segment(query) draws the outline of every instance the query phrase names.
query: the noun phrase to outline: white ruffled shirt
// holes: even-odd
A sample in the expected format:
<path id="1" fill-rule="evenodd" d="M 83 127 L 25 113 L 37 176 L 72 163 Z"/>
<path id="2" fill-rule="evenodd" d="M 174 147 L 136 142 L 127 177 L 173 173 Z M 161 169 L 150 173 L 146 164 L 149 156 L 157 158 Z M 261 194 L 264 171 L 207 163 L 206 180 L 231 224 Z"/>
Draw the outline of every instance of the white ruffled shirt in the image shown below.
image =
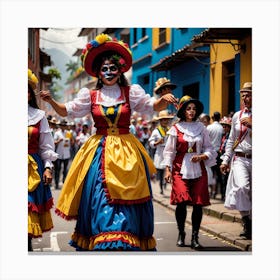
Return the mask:
<path id="1" fill-rule="evenodd" d="M 204 161 L 205 165 L 210 167 L 216 165 L 216 158 L 217 154 L 212 145 L 209 136 L 208 132 L 204 125 L 200 122 L 180 122 L 175 124 L 178 130 L 184 134 L 183 139 L 189 143 L 189 147 L 193 147 L 196 142 L 196 152 L 188 153 L 186 150 L 183 160 L 180 172 L 183 179 L 194 179 L 200 177 L 202 174 L 201 167 L 199 162 L 195 163 L 191 162 L 191 157 L 196 154 L 204 154 L 209 158 Z M 163 152 L 164 159 L 161 165 L 171 167 L 176 155 L 177 131 L 174 125 L 168 132 L 168 137 L 166 145 Z"/>
<path id="2" fill-rule="evenodd" d="M 142 87 L 138 84 L 134 84 L 130 86 L 129 95 L 129 99 L 131 110 L 146 114 L 152 116 L 153 112 L 154 112 L 153 105 L 155 101 L 155 98 L 146 93 Z M 79 118 L 91 113 L 91 101 L 90 90 L 87 88 L 82 88 L 78 93 L 76 98 L 72 101 L 65 104 L 68 115 L 73 118 Z M 121 92 L 119 85 L 116 84 L 112 86 L 108 86 L 104 85 L 99 91 L 100 96 L 97 103 L 107 107 L 123 103 L 125 102 L 125 98 L 120 98 Z"/>
<path id="3" fill-rule="evenodd" d="M 56 160 L 58 156 L 58 155 L 55 151 L 54 142 L 48 122 L 45 116 L 45 112 L 42 110 L 34 108 L 29 105 L 28 106 L 28 126 L 34 125 L 40 122 L 40 130 L 39 145 L 39 149 L 38 153 L 43 161 L 45 169 L 47 167 L 53 168 L 53 164 L 52 162 Z"/>

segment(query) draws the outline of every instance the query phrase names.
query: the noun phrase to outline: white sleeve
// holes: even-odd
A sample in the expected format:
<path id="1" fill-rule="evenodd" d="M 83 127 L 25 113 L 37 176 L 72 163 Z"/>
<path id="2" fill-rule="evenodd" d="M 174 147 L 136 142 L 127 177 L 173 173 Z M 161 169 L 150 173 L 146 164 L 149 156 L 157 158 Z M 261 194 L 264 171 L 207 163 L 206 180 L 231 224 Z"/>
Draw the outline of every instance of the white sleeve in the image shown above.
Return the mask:
<path id="1" fill-rule="evenodd" d="M 130 96 L 129 97 L 131 109 L 140 113 L 144 113 L 149 115 L 152 116 L 154 112 L 153 103 L 154 105 L 155 99 L 156 98 L 149 96 L 151 95 L 147 94 L 141 86 L 137 84 L 134 84 L 130 86 L 130 93 L 129 91 Z"/>
<path id="2" fill-rule="evenodd" d="M 159 133 L 157 128 L 153 130 L 151 135 L 148 141 L 151 148 L 156 148 L 154 144 L 154 143 L 160 139 L 161 137 Z"/>
<path id="3" fill-rule="evenodd" d="M 43 161 L 45 169 L 47 167 L 53 168 L 53 164 L 52 162 L 56 160 L 59 154 L 55 153 L 54 142 L 46 117 L 43 117 L 40 123 L 40 128 L 39 147 L 39 152 L 38 152 Z"/>
<path id="4" fill-rule="evenodd" d="M 171 168 L 172 168 L 172 164 L 177 152 L 176 150 L 177 136 L 177 132 L 173 125 L 168 132 L 168 136 L 167 141 L 165 147 L 163 151 L 163 155 L 164 159 L 162 163 L 160 164 L 163 166 L 168 166 Z"/>
<path id="5" fill-rule="evenodd" d="M 83 88 L 79 90 L 79 91 L 76 98 L 72 101 L 65 103 L 66 109 L 69 117 L 74 118 L 79 118 L 84 116 L 90 113 L 91 111 L 91 99 L 90 92 L 88 88 Z"/>
<path id="6" fill-rule="evenodd" d="M 206 160 L 205 161 L 205 165 L 209 167 L 213 166 L 217 164 L 216 161 L 217 153 L 213 147 L 212 143 L 211 142 L 208 130 L 205 127 L 202 133 L 203 137 L 203 145 L 202 150 L 203 148 L 203 154 L 207 155 L 208 159 Z"/>

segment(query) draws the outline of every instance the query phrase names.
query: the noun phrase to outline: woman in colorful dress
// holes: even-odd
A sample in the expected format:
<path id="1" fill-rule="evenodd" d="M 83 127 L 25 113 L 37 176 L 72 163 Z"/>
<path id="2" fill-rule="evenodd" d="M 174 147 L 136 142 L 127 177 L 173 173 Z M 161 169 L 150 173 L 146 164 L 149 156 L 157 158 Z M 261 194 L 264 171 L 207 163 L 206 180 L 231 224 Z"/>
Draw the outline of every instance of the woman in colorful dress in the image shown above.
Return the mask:
<path id="1" fill-rule="evenodd" d="M 172 183 L 172 188 L 170 202 L 172 205 L 176 205 L 175 216 L 179 232 L 177 246 L 181 247 L 185 247 L 185 224 L 187 213 L 187 205 L 193 205 L 192 218 L 192 231 L 191 248 L 197 250 L 203 248 L 198 241 L 198 236 L 203 213 L 202 208 L 204 206 L 210 205 L 208 187 L 207 170 L 206 172 L 205 165 L 211 166 L 215 164 L 216 160 L 216 153 L 211 144 L 208 132 L 205 126 L 199 121 L 197 121 L 198 116 L 203 112 L 203 104 L 199 101 L 188 96 L 184 96 L 180 99 L 177 116 L 181 120 L 172 126 L 168 133 L 168 139 L 163 153 L 164 157 L 163 165 L 166 166 L 165 178 L 168 183 Z"/>
<path id="2" fill-rule="evenodd" d="M 54 151 L 54 143 L 50 128 L 44 111 L 40 110 L 37 104 L 36 97 L 34 92 L 38 84 L 38 80 L 34 73 L 28 68 L 28 251 L 32 251 L 32 238 L 36 238 L 41 237 L 43 232 L 51 230 L 53 228 L 53 224 L 50 210 L 53 205 L 53 200 L 50 188 L 50 185 L 52 181 L 52 173 L 53 161 L 57 160 L 57 155 Z"/>
<path id="3" fill-rule="evenodd" d="M 80 90 L 76 99 L 65 104 L 59 103 L 52 99 L 50 93 L 44 92 L 41 97 L 52 105 L 55 110 L 62 116 L 81 117 L 91 113 L 95 123 L 96 133 L 87 140 L 77 153 L 70 168 L 57 204 L 56 213 L 66 219 L 77 219 L 75 230 L 69 244 L 79 250 L 156 250 L 156 242 L 153 236 L 154 226 L 154 217 L 150 179 L 150 175 L 156 171 L 152 161 L 143 146 L 135 136 L 129 133 L 131 111 L 143 112 L 153 114 L 154 110 L 159 111 L 166 108 L 168 104 L 176 102 L 175 97 L 171 94 L 157 101 L 147 93 L 138 85 L 129 85 L 124 75 L 130 68 L 132 64 L 132 56 L 127 44 L 112 38 L 106 34 L 101 34 L 86 45 L 81 57 L 85 71 L 91 76 L 98 78 L 96 89 L 91 91 L 86 88 Z"/>

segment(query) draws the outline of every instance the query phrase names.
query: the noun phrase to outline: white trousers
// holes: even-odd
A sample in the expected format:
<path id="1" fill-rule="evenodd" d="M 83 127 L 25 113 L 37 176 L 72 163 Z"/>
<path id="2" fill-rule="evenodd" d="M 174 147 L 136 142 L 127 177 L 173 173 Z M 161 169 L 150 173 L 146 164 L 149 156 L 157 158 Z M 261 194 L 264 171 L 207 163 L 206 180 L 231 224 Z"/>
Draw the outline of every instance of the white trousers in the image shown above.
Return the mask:
<path id="1" fill-rule="evenodd" d="M 251 188 L 252 174 L 252 159 L 249 159 L 241 157 L 234 157 L 231 163 L 231 168 L 228 179 L 227 184 L 225 201 L 224 206 L 229 209 L 235 209 L 241 211 L 251 211 L 252 207 L 252 192 Z"/>

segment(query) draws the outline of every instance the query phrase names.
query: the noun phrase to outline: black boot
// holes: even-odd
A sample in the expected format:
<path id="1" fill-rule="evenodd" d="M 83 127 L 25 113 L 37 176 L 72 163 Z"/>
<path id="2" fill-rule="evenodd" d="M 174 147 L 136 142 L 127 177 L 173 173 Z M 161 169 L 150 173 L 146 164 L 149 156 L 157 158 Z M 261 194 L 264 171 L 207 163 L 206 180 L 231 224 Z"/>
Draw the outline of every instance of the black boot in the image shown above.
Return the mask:
<path id="1" fill-rule="evenodd" d="M 248 217 L 250 216 L 244 216 L 243 218 L 242 216 L 243 230 L 240 234 L 241 237 L 245 237 L 246 239 L 250 239 L 251 241 L 252 237 L 252 222 L 250 218 Z"/>
<path id="2" fill-rule="evenodd" d="M 185 235 L 186 237 L 185 228 L 185 223 L 187 212 L 187 208 L 186 203 L 183 202 L 178 204 L 175 210 L 175 215 L 179 232 L 179 233 L 176 245 L 179 247 L 184 247 L 185 245 Z"/>
<path id="3" fill-rule="evenodd" d="M 28 251 L 33 251 L 32 244 L 32 239 L 29 235 L 28 237 Z"/>
<path id="4" fill-rule="evenodd" d="M 203 248 L 199 242 L 198 239 L 198 233 L 197 231 L 193 231 L 192 235 L 191 244 L 191 248 L 195 250 L 199 250 Z"/>
<path id="5" fill-rule="evenodd" d="M 176 245 L 179 247 L 185 247 L 185 239 L 186 233 L 184 232 L 179 232 L 178 239 Z"/>
<path id="6" fill-rule="evenodd" d="M 198 241 L 198 236 L 201 222 L 202 218 L 202 206 L 198 205 L 194 205 L 193 207 L 192 218 L 192 235 L 191 244 L 191 248 L 195 250 L 200 250 L 202 247 Z"/>

